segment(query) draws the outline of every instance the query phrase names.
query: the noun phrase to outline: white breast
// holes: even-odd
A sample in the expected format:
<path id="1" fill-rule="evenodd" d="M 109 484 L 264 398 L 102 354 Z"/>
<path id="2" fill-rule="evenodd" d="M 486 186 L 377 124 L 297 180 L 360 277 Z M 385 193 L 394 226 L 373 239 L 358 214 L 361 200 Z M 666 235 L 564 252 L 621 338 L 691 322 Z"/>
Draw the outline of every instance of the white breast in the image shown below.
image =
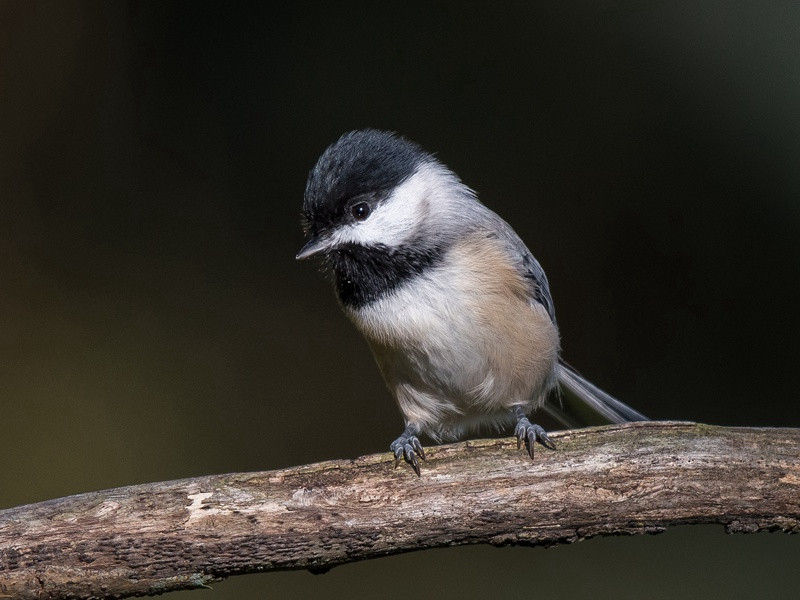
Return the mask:
<path id="1" fill-rule="evenodd" d="M 527 288 L 519 274 L 514 271 L 500 246 L 485 238 L 471 238 L 452 248 L 441 265 L 429 269 L 382 298 L 349 314 L 352 319 L 368 340 L 385 379 L 408 423 L 414 423 L 435 437 L 453 437 L 477 422 L 494 421 L 515 404 L 531 405 L 540 402 L 553 382 L 558 352 L 558 333 L 545 310 L 529 300 Z"/>

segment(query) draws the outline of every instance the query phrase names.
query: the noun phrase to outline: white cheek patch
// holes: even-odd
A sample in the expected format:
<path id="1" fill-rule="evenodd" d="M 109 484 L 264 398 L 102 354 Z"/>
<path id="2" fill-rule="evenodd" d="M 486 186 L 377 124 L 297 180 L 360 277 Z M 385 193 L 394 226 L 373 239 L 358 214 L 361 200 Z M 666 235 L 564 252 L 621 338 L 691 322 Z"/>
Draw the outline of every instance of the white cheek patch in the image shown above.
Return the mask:
<path id="1" fill-rule="evenodd" d="M 382 244 L 388 246 L 398 246 L 412 238 L 420 231 L 423 220 L 427 219 L 431 212 L 430 201 L 440 194 L 445 193 L 449 181 L 441 169 L 431 165 L 423 164 L 418 168 L 417 172 L 397 187 L 389 197 L 375 207 L 372 213 L 366 220 L 345 226 L 336 231 L 332 236 L 336 243 L 354 243 L 362 245 Z"/>

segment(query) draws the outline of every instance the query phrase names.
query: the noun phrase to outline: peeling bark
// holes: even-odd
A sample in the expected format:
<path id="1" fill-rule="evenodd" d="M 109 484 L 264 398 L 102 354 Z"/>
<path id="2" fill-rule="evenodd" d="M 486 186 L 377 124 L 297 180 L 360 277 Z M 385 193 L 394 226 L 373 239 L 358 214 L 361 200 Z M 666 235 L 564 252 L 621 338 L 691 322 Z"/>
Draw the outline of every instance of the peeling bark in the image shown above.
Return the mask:
<path id="1" fill-rule="evenodd" d="M 673 422 L 644 422 L 552 433 L 558 451 L 539 450 L 534 463 L 509 439 L 472 441 L 427 449 L 421 479 L 404 466 L 395 470 L 389 453 L 265 472 L 216 475 L 88 493 L 0 511 L 0 598 L 123 598 L 198 587 L 232 575 L 280 569 L 324 571 L 339 564 L 417 549 L 474 543 L 544 545 L 570 542 L 597 535 L 656 533 L 673 524 L 719 523 L 730 532 L 753 532 L 766 529 L 800 533 L 800 429 L 732 428 Z"/>

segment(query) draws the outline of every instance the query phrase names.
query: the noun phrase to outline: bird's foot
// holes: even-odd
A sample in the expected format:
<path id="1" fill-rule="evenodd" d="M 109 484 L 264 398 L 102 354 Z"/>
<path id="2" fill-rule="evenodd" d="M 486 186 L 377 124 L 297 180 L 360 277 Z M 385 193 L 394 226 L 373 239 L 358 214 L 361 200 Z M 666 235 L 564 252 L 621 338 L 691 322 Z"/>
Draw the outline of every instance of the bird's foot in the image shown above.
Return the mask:
<path id="1" fill-rule="evenodd" d="M 412 468 L 418 477 L 421 476 L 419 464 L 417 457 L 425 461 L 425 455 L 424 450 L 417 436 L 418 431 L 412 427 L 408 427 L 390 446 L 390 448 L 395 457 L 395 469 L 399 465 L 401 460 L 405 460 Z"/>
<path id="2" fill-rule="evenodd" d="M 537 442 L 542 445 L 552 450 L 556 449 L 555 445 L 541 426 L 531 423 L 529 419 L 525 415 L 517 417 L 518 419 L 514 434 L 517 439 L 517 448 L 520 449 L 523 443 L 531 459 L 534 459 L 534 447 Z"/>

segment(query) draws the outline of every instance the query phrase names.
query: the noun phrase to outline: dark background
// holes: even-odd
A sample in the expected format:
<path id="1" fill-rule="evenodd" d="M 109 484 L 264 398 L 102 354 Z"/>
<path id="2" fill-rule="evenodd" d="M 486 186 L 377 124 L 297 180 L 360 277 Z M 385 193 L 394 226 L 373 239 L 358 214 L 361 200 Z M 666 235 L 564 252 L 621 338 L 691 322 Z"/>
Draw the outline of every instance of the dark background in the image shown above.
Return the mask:
<path id="1" fill-rule="evenodd" d="M 518 231 L 548 272 L 561 327 L 565 358 L 591 379 L 655 419 L 682 419 L 729 425 L 797 426 L 800 305 L 800 4 L 793 2 L 552 2 L 512 5 L 496 3 L 262 4 L 134 2 L 0 2 L 0 508 L 114 486 L 224 472 L 269 469 L 385 451 L 403 425 L 365 345 L 341 313 L 317 266 L 293 260 L 303 241 L 298 219 L 306 174 L 321 151 L 347 129 L 368 126 L 397 130 L 435 153 Z M 800 541 L 787 535 L 725 536 L 719 527 L 682 527 L 656 537 L 609 538 L 549 549 L 471 547 L 417 553 L 336 568 L 324 577 L 297 572 L 240 577 L 215 585 L 215 592 L 180 592 L 170 597 L 458 598 L 490 595 L 640 598 L 785 597 L 791 593 Z"/>

